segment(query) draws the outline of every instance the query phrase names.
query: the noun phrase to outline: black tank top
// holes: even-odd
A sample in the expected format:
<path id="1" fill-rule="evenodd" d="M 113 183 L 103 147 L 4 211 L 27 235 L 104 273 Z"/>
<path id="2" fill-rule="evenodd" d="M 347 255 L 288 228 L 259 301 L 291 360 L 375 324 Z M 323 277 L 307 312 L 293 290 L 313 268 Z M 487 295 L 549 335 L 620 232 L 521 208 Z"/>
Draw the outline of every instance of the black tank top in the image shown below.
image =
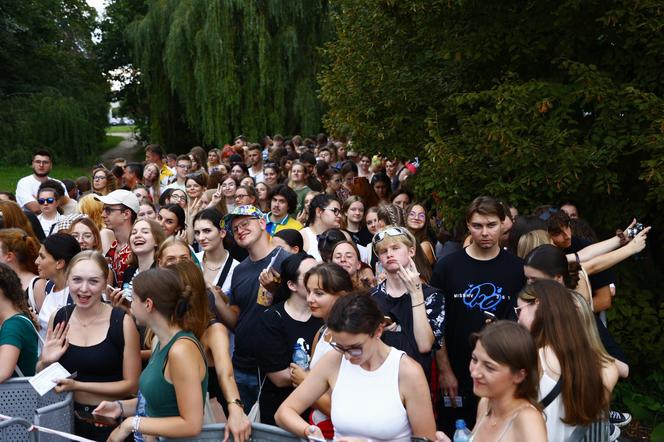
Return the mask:
<path id="1" fill-rule="evenodd" d="M 83 382 L 111 382 L 123 380 L 123 361 L 124 345 L 123 322 L 125 311 L 114 307 L 111 313 L 109 328 L 105 339 L 98 344 L 86 347 L 78 346 L 71 344 L 58 362 L 71 373 L 78 372 L 77 380 Z M 54 319 L 54 327 L 61 322 L 68 322 L 76 306 L 68 304 L 57 312 Z"/>

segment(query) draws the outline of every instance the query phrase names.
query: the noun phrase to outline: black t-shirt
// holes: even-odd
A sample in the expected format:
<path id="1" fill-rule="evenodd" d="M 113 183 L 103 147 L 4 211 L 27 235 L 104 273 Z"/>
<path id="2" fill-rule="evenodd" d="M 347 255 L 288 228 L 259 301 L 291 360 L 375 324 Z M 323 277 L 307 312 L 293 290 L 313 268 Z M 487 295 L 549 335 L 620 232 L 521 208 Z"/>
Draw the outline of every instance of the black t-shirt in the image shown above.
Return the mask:
<path id="1" fill-rule="evenodd" d="M 399 297 L 392 297 L 386 291 L 386 282 L 384 281 L 372 289 L 371 294 L 385 316 L 389 316 L 397 325 L 397 329 L 393 331 L 385 330 L 382 335 L 382 339 L 386 344 L 403 351 L 421 364 L 427 377 L 430 378 L 431 366 L 431 352 L 420 353 L 415 340 L 412 302 L 410 294 L 406 293 Z M 433 349 L 438 348 L 443 338 L 445 320 L 444 297 L 439 290 L 426 284 L 422 284 L 426 314 L 435 339 Z"/>
<path id="2" fill-rule="evenodd" d="M 263 312 L 259 317 L 258 325 L 256 329 L 256 335 L 258 339 L 254 340 L 255 350 L 262 378 L 269 372 L 277 372 L 289 367 L 291 362 L 295 344 L 302 338 L 307 353 L 311 355 L 311 347 L 315 334 L 323 325 L 322 319 L 311 316 L 306 322 L 296 321 L 286 311 L 283 303 L 279 303 Z M 277 387 L 267 377 L 262 387 L 260 402 L 261 422 L 272 425 L 276 425 L 274 418 L 277 409 L 293 390 L 292 387 Z"/>
<path id="3" fill-rule="evenodd" d="M 591 287 L 593 291 L 599 289 L 615 282 L 615 274 L 610 270 L 608 269 L 589 276 Z M 576 253 L 582 249 L 592 244 L 592 242 L 573 235 L 570 247 L 564 250 L 565 255 L 566 254 Z"/>
<path id="4" fill-rule="evenodd" d="M 230 305 L 235 305 L 239 307 L 240 311 L 235 330 L 235 348 L 233 356 L 233 362 L 234 366 L 244 371 L 255 371 L 257 366 L 252 342 L 258 322 L 260 314 L 272 305 L 272 295 L 261 287 L 258 279 L 260 272 L 268 266 L 274 256 L 278 254 L 273 264 L 273 268 L 280 273 L 283 260 L 290 254 L 278 246 L 264 258 L 254 262 L 248 257 L 235 268 L 232 277 L 229 297 Z"/>
<path id="5" fill-rule="evenodd" d="M 519 292 L 525 284 L 522 261 L 514 255 L 502 249 L 496 257 L 490 260 L 482 261 L 473 258 L 463 249 L 439 260 L 435 266 L 430 284 L 439 288 L 445 297 L 445 342 L 451 365 L 459 384 L 460 394 L 464 396 L 472 395 L 472 383 L 468 369 L 472 351 L 469 340 L 471 334 L 480 330 L 486 325 L 486 319 L 482 311 L 492 312 L 499 319 L 515 319 L 514 309 Z"/>
<path id="6" fill-rule="evenodd" d="M 353 242 L 359 245 L 366 246 L 373 240 L 373 236 L 370 232 L 367 227 L 363 225 L 358 232 L 353 232 L 347 229 L 346 230 L 350 235 Z"/>

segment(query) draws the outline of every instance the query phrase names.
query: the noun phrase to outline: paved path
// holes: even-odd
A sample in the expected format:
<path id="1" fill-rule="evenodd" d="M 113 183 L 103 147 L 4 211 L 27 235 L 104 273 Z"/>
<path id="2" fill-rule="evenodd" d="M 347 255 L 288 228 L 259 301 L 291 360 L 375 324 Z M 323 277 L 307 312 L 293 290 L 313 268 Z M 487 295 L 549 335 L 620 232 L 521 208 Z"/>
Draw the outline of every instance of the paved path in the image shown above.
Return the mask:
<path id="1" fill-rule="evenodd" d="M 124 138 L 117 146 L 103 153 L 100 158 L 103 163 L 108 167 L 112 166 L 112 161 L 116 158 L 120 157 L 124 158 L 128 161 L 138 159 L 141 149 L 140 145 L 134 136 L 134 134 L 130 132 L 118 132 L 110 133 L 110 132 L 106 135 L 117 136 Z"/>

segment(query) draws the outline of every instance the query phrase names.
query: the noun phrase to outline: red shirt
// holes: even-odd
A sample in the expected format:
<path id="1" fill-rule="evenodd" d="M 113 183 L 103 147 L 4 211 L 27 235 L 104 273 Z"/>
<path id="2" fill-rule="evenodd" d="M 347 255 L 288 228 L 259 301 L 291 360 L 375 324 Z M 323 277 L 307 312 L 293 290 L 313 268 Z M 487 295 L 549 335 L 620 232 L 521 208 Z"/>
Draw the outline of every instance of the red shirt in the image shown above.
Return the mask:
<path id="1" fill-rule="evenodd" d="M 123 287 L 123 279 L 124 273 L 128 266 L 128 262 L 131 255 L 131 250 L 129 244 L 125 244 L 118 248 L 118 241 L 115 240 L 106 254 L 107 260 L 111 269 L 114 273 L 116 283 L 116 287 Z"/>

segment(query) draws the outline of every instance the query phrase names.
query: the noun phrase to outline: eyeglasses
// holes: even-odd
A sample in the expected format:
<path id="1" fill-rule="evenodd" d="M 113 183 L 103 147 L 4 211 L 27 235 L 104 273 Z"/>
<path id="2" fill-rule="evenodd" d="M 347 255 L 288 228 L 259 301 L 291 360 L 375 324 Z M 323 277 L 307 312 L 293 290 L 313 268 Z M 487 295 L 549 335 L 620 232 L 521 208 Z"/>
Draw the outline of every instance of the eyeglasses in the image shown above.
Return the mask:
<path id="1" fill-rule="evenodd" d="M 239 199 L 249 197 L 249 195 L 247 194 L 235 194 L 234 198 L 237 199 Z"/>
<path id="2" fill-rule="evenodd" d="M 98 181 L 106 179 L 107 178 L 104 174 L 104 176 L 96 176 L 92 179 L 95 181 Z"/>
<path id="3" fill-rule="evenodd" d="M 528 306 L 533 305 L 537 302 L 535 300 L 531 300 L 533 301 L 530 301 L 524 305 L 518 307 L 514 307 L 515 315 L 516 313 L 517 318 L 519 318 L 521 313 L 521 310 Z"/>
<path id="4" fill-rule="evenodd" d="M 422 221 L 423 221 L 426 219 L 426 215 L 424 212 L 420 213 L 415 212 L 411 211 L 410 213 L 409 211 L 408 218 L 411 219 L 418 219 Z"/>
<path id="5" fill-rule="evenodd" d="M 186 201 L 187 196 L 176 194 L 171 194 L 171 198 L 170 196 L 171 201 Z"/>
<path id="6" fill-rule="evenodd" d="M 103 212 L 108 215 L 109 214 L 114 211 L 123 211 L 126 209 L 122 208 L 114 208 L 106 206 L 106 207 L 103 208 Z"/>
<path id="7" fill-rule="evenodd" d="M 340 345 L 335 342 L 330 342 L 330 346 L 337 351 L 343 354 L 347 354 L 352 357 L 357 357 L 363 355 L 363 347 L 369 338 L 361 344 L 357 344 L 352 346 L 346 347 Z"/>
<path id="8" fill-rule="evenodd" d="M 397 226 L 389 227 L 376 233 L 373 238 L 372 241 L 373 246 L 375 247 L 377 243 L 383 240 L 387 236 L 408 236 L 408 231 L 404 228 Z"/>
<path id="9" fill-rule="evenodd" d="M 177 168 L 185 169 L 189 169 L 190 167 L 190 165 L 184 164 L 177 164 Z"/>
<path id="10" fill-rule="evenodd" d="M 55 198 L 51 197 L 47 197 L 49 198 L 40 198 L 37 200 L 40 205 L 48 204 L 52 204 L 55 202 Z"/>
<path id="11" fill-rule="evenodd" d="M 241 230 L 247 230 L 249 225 L 251 221 L 256 220 L 258 220 L 255 218 L 249 218 L 245 220 L 238 223 L 234 226 L 232 228 L 233 233 L 236 234 Z"/>
<path id="12" fill-rule="evenodd" d="M 77 240 L 82 239 L 86 241 L 89 241 L 93 239 L 94 237 L 95 236 L 91 233 L 85 233 L 81 234 L 77 233 L 71 233 L 70 235 L 75 239 Z"/>
<path id="13" fill-rule="evenodd" d="M 329 210 L 333 212 L 335 216 L 340 216 L 341 212 L 341 209 L 334 207 L 327 207 L 323 209 L 325 210 Z"/>

